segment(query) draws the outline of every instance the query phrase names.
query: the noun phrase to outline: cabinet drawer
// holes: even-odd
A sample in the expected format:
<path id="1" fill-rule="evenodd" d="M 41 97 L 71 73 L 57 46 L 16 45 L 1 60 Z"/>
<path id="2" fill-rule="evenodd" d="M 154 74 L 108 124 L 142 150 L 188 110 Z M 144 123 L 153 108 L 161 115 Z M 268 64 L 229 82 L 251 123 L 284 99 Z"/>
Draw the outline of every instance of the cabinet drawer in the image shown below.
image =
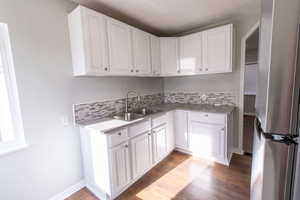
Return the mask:
<path id="1" fill-rule="evenodd" d="M 143 133 L 151 130 L 151 125 L 150 120 L 145 121 L 141 122 L 129 127 L 129 137 L 131 138 Z"/>
<path id="2" fill-rule="evenodd" d="M 156 116 L 152 118 L 152 128 L 154 128 L 164 124 L 167 123 L 167 115 L 165 114 L 157 116 Z"/>
<path id="3" fill-rule="evenodd" d="M 217 124 L 225 124 L 226 122 L 226 115 L 224 114 L 215 114 L 211 113 L 195 112 L 190 112 L 189 115 L 190 120 L 193 120 L 206 123 Z"/>
<path id="4" fill-rule="evenodd" d="M 112 147 L 117 145 L 127 140 L 128 140 L 128 132 L 126 128 L 122 129 L 120 129 L 116 131 L 109 132 L 108 135 L 109 133 L 108 139 L 108 143 L 109 147 Z"/>

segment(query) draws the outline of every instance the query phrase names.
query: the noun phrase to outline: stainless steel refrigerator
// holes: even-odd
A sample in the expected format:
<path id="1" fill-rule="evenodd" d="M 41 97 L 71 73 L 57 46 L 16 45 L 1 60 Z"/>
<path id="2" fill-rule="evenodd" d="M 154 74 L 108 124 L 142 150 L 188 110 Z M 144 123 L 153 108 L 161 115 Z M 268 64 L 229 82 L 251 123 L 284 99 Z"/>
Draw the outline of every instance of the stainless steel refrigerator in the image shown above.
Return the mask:
<path id="1" fill-rule="evenodd" d="M 300 67 L 298 47 L 299 47 L 299 34 L 300 0 L 262 0 L 260 28 L 259 58 L 258 77 L 256 104 L 256 115 L 253 151 L 253 156 L 251 180 L 251 200 L 300 200 L 300 154 L 298 145 L 299 129 L 299 99 Z"/>

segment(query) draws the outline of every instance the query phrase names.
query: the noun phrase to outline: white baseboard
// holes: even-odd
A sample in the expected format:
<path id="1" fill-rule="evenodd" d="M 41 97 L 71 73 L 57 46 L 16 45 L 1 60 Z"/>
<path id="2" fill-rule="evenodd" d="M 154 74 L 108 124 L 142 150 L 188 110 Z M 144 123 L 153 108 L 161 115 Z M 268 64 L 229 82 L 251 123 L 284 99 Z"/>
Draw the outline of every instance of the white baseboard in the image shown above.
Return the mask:
<path id="1" fill-rule="evenodd" d="M 87 183 L 86 186 L 88 190 L 92 193 L 98 198 L 102 200 L 106 200 L 110 199 L 106 196 L 106 194 L 93 187 Z"/>
<path id="2" fill-rule="evenodd" d="M 243 150 L 238 148 L 234 148 L 233 151 L 233 153 L 240 154 L 240 155 L 244 155 L 244 151 Z"/>
<path id="3" fill-rule="evenodd" d="M 63 191 L 56 195 L 50 198 L 49 200 L 63 200 L 70 196 L 76 192 L 80 190 L 86 186 L 84 185 L 86 185 L 84 180 L 81 180 L 81 181 L 67 188 Z"/>

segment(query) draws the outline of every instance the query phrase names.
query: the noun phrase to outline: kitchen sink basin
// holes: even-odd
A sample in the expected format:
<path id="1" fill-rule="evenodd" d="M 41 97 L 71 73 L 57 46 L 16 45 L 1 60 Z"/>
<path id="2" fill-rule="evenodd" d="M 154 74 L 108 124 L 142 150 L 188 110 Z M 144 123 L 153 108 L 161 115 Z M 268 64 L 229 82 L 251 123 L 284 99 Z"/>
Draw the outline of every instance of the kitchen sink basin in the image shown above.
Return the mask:
<path id="1" fill-rule="evenodd" d="M 159 109 L 147 108 L 142 108 L 144 109 L 140 109 L 133 112 L 131 112 L 125 113 L 127 112 L 116 114 L 118 115 L 113 116 L 114 119 L 122 120 L 127 121 L 131 121 L 145 117 L 145 116 L 161 112 L 163 111 Z"/>
<path id="2" fill-rule="evenodd" d="M 131 121 L 139 119 L 144 117 L 146 116 L 141 114 L 135 113 L 121 113 L 112 117 L 115 119 L 127 121 Z"/>

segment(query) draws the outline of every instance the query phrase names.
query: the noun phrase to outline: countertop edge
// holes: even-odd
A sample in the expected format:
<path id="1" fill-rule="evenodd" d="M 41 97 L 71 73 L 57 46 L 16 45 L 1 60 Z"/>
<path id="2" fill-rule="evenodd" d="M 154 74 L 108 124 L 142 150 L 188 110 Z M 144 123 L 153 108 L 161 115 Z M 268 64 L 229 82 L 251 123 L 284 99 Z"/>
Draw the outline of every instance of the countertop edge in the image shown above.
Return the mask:
<path id="1" fill-rule="evenodd" d="M 106 129 L 100 130 L 99 131 L 105 134 L 106 134 L 117 129 L 123 128 L 130 125 L 143 121 L 152 117 L 156 115 L 160 115 L 160 114 L 172 111 L 181 110 L 188 111 L 203 112 L 217 114 L 224 114 L 228 115 L 232 113 L 236 108 L 236 106 L 226 106 L 228 107 L 226 111 L 211 111 L 203 109 L 202 110 L 199 108 L 195 108 L 196 107 L 200 107 L 200 105 L 187 105 L 183 104 L 184 105 L 166 104 L 162 104 L 155 106 L 158 107 L 165 107 L 159 112 L 147 115 L 145 117 L 131 121 L 126 122 L 124 120 L 124 124 L 114 127 Z M 94 125 L 99 123 L 103 123 L 106 121 L 113 120 L 113 118 L 104 118 L 106 119 L 95 120 L 90 122 L 82 123 L 77 123 L 77 125 L 81 128 L 88 128 L 88 126 Z M 219 107 L 214 107 L 217 108 L 221 108 Z M 188 106 L 190 106 L 190 107 L 189 109 Z M 195 107 L 191 108 L 193 106 Z"/>

